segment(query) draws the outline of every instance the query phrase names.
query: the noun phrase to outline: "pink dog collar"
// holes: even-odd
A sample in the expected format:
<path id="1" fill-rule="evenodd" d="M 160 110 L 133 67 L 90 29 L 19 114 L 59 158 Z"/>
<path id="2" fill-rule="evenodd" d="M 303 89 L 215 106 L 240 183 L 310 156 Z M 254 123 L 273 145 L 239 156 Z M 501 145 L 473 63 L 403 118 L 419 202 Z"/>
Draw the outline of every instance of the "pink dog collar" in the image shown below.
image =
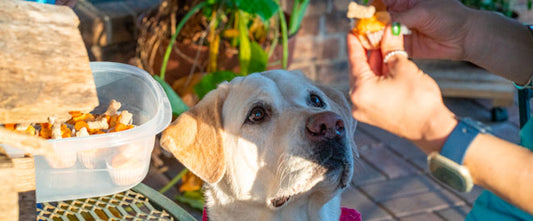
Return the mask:
<path id="1" fill-rule="evenodd" d="M 342 207 L 341 210 L 341 215 L 339 221 L 362 221 L 361 215 L 357 210 L 349 208 Z"/>
<path id="2" fill-rule="evenodd" d="M 361 216 L 361 215 L 357 210 L 349 208 L 342 207 L 341 210 L 341 215 L 339 221 L 362 221 Z M 207 215 L 206 208 L 204 208 L 202 216 L 202 221 L 208 221 L 208 217 Z"/>

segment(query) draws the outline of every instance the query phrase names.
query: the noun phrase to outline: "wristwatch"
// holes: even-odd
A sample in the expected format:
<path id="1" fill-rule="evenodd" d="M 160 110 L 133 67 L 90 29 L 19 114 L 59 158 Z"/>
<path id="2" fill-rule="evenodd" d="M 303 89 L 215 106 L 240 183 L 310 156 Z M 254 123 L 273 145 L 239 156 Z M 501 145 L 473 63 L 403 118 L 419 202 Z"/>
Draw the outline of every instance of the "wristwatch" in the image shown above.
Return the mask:
<path id="1" fill-rule="evenodd" d="M 488 129 L 480 123 L 469 118 L 458 119 L 458 123 L 447 139 L 440 152 L 434 152 L 428 155 L 428 165 L 430 174 L 440 182 L 460 192 L 469 192 L 473 186 L 473 180 L 467 168 L 462 165 L 464 156 L 471 143 L 479 133 L 488 133 Z"/>

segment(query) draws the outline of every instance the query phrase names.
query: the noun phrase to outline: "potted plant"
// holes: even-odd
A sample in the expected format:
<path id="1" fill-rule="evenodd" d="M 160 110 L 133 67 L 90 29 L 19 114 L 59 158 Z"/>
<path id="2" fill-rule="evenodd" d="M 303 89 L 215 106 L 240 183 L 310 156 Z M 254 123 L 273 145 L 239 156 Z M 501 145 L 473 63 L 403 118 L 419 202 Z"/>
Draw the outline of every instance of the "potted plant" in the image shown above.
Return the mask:
<path id="1" fill-rule="evenodd" d="M 188 108 L 180 98 L 184 98 L 187 104 L 192 105 L 222 81 L 229 80 L 236 76 L 243 76 L 250 73 L 263 71 L 269 68 L 287 68 L 290 58 L 289 48 L 294 45 L 294 38 L 290 39 L 298 30 L 307 7 L 309 0 L 295 0 L 290 13 L 286 13 L 282 10 L 277 0 L 164 0 L 159 7 L 143 16 L 139 22 L 138 55 L 142 67 L 153 75 L 164 88 L 171 102 L 174 115 L 178 115 Z M 201 182 L 195 177 L 183 170 L 160 191 L 163 192 L 180 182 L 180 194 L 175 200 L 188 204 L 194 208 L 201 209 L 203 205 L 203 198 L 200 193 Z"/>
<path id="2" fill-rule="evenodd" d="M 294 40 L 289 40 L 289 36 L 294 36 L 298 29 L 308 4 L 310 0 L 298 0 L 294 2 L 291 13 L 284 13 L 276 0 L 210 0 L 200 1 L 166 0 L 158 8 L 142 18 L 138 44 L 138 56 L 143 68 L 164 80 L 182 95 L 185 92 L 191 92 L 191 88 L 198 83 L 200 78 L 204 78 L 198 87 L 194 89 L 200 98 L 209 90 L 208 85 L 212 87 L 222 80 L 228 80 L 237 75 L 246 75 L 253 72 L 263 71 L 269 68 L 286 68 L 290 60 L 289 48 L 294 47 Z"/>

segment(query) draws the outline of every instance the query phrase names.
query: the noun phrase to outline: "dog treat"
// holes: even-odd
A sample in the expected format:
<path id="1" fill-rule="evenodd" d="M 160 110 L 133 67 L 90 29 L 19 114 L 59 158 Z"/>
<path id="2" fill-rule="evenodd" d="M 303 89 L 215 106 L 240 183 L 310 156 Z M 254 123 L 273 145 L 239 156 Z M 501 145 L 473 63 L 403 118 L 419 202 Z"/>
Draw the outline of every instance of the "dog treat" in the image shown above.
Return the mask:
<path id="1" fill-rule="evenodd" d="M 347 17 L 350 18 L 356 18 L 360 19 L 365 18 L 369 18 L 373 16 L 376 10 L 376 9 L 374 6 L 370 5 L 371 6 L 360 5 L 355 2 L 350 2 L 349 6 L 348 7 Z"/>
<path id="2" fill-rule="evenodd" d="M 107 167 L 109 170 L 109 174 L 114 184 L 119 185 L 129 185 L 138 183 L 144 176 L 145 171 L 144 169 L 145 161 L 138 157 L 142 155 L 144 147 L 142 145 L 130 144 L 129 145 L 125 145 L 118 148 L 118 152 L 107 162 Z"/>
<path id="3" fill-rule="evenodd" d="M 50 123 L 52 124 L 51 135 L 51 139 L 60 139 L 62 138 L 61 125 L 63 124 L 59 123 Z"/>
<path id="4" fill-rule="evenodd" d="M 76 163 L 77 158 L 76 155 L 76 151 L 59 151 L 55 151 L 56 158 L 55 160 L 51 160 L 47 157 L 46 159 L 49 165 L 53 168 L 68 168 L 73 167 Z"/>
<path id="5" fill-rule="evenodd" d="M 112 99 L 106 111 L 101 115 L 104 116 L 109 115 L 109 116 L 118 114 L 117 113 L 118 109 L 120 109 L 121 105 L 121 103 L 113 99 Z"/>
<path id="6" fill-rule="evenodd" d="M 122 124 L 127 125 L 131 124 L 132 119 L 133 115 L 127 111 L 122 111 L 119 116 L 120 116 L 118 121 Z"/>
<path id="7" fill-rule="evenodd" d="M 30 124 L 12 124 L 8 126 L 5 127 L 8 129 L 16 130 L 16 131 L 24 133 L 30 135 L 35 135 L 36 131 L 34 127 Z"/>
<path id="8" fill-rule="evenodd" d="M 105 118 L 101 118 L 101 119 L 93 121 L 87 122 L 88 128 L 90 131 L 107 130 L 109 127 L 108 120 Z"/>
<path id="9" fill-rule="evenodd" d="M 354 20 L 352 31 L 358 38 L 362 44 L 364 48 L 369 49 L 376 49 L 380 47 L 380 43 L 383 36 L 384 30 L 387 24 L 389 24 L 391 20 L 390 15 L 386 10 L 383 4 L 378 0 L 377 0 L 372 3 L 381 6 L 379 11 L 374 5 L 360 5 L 355 2 L 350 2 L 348 8 L 347 17 Z"/>
<path id="10" fill-rule="evenodd" d="M 82 127 L 82 128 L 75 132 L 75 137 L 85 137 L 90 135 L 87 129 L 87 127 Z"/>
<path id="11" fill-rule="evenodd" d="M 91 149 L 80 151 L 78 151 L 77 155 L 78 159 L 82 164 L 84 167 L 90 169 L 103 168 L 103 164 L 104 162 L 103 158 L 108 154 L 109 154 L 109 148 L 93 148 L 95 149 Z"/>
<path id="12" fill-rule="evenodd" d="M 45 139 L 59 139 L 73 137 L 84 137 L 92 135 L 123 131 L 135 127 L 132 123 L 133 114 L 125 110 L 119 111 L 121 103 L 112 99 L 104 114 L 98 115 L 76 111 L 69 112 L 71 118 L 65 122 L 57 122 L 55 118 L 50 117 L 46 123 L 28 124 L 4 124 L 3 127 L 10 130 L 41 137 Z M 75 165 L 76 161 L 76 152 L 68 152 L 63 151 L 58 154 L 56 150 L 57 159 L 48 163 L 54 168 L 66 168 Z M 90 162 L 98 151 L 93 151 L 89 150 L 83 155 L 84 159 L 83 164 L 88 168 L 94 168 L 94 163 Z"/>
<path id="13" fill-rule="evenodd" d="M 122 186 L 135 184 L 141 181 L 144 176 L 144 164 L 142 161 L 135 159 L 131 159 L 121 164 L 117 163 L 113 163 L 118 161 L 112 161 L 112 163 L 108 164 L 109 173 L 113 183 Z"/>

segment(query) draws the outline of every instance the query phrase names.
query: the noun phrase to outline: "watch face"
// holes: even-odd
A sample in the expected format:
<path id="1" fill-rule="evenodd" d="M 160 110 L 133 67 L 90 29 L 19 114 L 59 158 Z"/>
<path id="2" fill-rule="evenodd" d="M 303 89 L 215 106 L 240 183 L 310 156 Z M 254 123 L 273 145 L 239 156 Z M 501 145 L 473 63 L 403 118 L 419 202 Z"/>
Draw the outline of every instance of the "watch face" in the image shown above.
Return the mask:
<path id="1" fill-rule="evenodd" d="M 437 167 L 432 170 L 431 173 L 436 179 L 444 183 L 452 188 L 456 190 L 461 190 L 466 189 L 466 184 L 460 175 L 459 177 L 458 174 L 448 168 L 442 167 Z"/>
<path id="2" fill-rule="evenodd" d="M 436 153 L 431 153 L 428 159 L 429 170 L 432 176 L 436 178 L 437 180 L 454 189 L 461 192 L 467 192 L 471 190 L 473 186 L 473 183 L 470 174 L 466 168 Z"/>

